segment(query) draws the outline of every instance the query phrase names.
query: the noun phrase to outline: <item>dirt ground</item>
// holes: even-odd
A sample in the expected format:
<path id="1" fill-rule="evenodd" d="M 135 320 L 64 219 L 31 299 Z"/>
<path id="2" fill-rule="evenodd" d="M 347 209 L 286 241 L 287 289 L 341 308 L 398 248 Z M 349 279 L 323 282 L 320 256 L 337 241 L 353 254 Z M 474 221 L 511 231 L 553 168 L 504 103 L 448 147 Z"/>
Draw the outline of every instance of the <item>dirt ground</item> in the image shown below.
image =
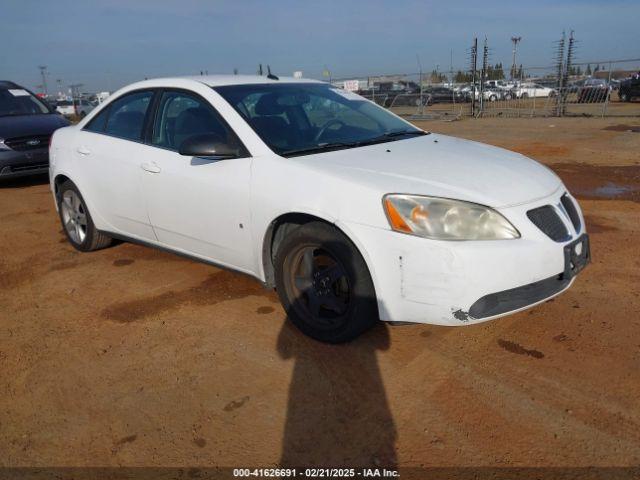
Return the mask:
<path id="1" fill-rule="evenodd" d="M 45 178 L 13 181 L 0 188 L 0 466 L 273 466 L 281 464 L 336 466 L 628 466 L 640 464 L 640 144 L 637 119 L 492 119 L 421 123 L 423 128 L 502 146 L 536 158 L 556 170 L 581 200 L 591 234 L 593 261 L 567 293 L 533 309 L 481 325 L 449 328 L 425 325 L 387 326 L 383 324 L 349 345 L 329 346 L 311 341 L 289 326 L 275 295 L 250 278 L 126 242 L 92 254 L 79 254 L 64 240 Z"/>

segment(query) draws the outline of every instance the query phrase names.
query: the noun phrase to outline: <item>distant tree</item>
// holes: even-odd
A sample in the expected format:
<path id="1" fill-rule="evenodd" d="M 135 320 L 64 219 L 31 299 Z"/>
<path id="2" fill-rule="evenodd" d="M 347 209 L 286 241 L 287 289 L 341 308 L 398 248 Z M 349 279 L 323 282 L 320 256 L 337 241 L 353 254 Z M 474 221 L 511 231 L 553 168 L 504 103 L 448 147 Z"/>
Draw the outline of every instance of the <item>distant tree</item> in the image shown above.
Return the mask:
<path id="1" fill-rule="evenodd" d="M 431 73 L 430 78 L 430 82 L 433 83 L 440 83 L 444 82 L 448 79 L 447 78 L 445 74 L 441 73 L 434 69 Z"/>
<path id="2" fill-rule="evenodd" d="M 459 83 L 466 83 L 471 82 L 472 78 L 472 76 L 469 72 L 465 72 L 458 70 L 460 71 L 457 71 L 454 77 L 454 82 Z"/>
<path id="3" fill-rule="evenodd" d="M 523 78 L 523 67 L 521 63 L 518 68 L 516 78 Z"/>
<path id="4" fill-rule="evenodd" d="M 596 65 L 593 71 L 594 74 L 600 70 L 600 66 L 598 65 Z"/>
<path id="5" fill-rule="evenodd" d="M 590 76 L 592 75 L 592 71 L 591 66 L 592 65 L 588 64 L 585 71 L 585 75 Z"/>

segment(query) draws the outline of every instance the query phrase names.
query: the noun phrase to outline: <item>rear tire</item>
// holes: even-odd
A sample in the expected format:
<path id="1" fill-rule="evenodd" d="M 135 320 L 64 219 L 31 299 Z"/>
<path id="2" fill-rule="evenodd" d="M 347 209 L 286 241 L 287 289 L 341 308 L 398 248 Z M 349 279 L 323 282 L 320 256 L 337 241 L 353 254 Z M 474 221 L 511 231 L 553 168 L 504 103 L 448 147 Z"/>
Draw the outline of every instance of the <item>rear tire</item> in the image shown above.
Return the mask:
<path id="1" fill-rule="evenodd" d="M 367 265 L 354 244 L 336 228 L 321 222 L 312 222 L 298 227 L 285 238 L 278 249 L 275 260 L 275 277 L 278 295 L 289 319 L 302 332 L 319 341 L 329 343 L 343 343 L 354 339 L 372 327 L 379 319 L 375 291 Z"/>
<path id="2" fill-rule="evenodd" d="M 79 251 L 86 252 L 102 249 L 110 245 L 112 241 L 110 237 L 96 229 L 85 202 L 78 189 L 72 181 L 65 181 L 58 188 L 57 196 L 59 216 L 65 234 L 70 244 Z"/>
<path id="3" fill-rule="evenodd" d="M 630 101 L 630 97 L 625 93 L 621 92 L 619 94 L 619 98 L 621 102 L 628 102 Z"/>

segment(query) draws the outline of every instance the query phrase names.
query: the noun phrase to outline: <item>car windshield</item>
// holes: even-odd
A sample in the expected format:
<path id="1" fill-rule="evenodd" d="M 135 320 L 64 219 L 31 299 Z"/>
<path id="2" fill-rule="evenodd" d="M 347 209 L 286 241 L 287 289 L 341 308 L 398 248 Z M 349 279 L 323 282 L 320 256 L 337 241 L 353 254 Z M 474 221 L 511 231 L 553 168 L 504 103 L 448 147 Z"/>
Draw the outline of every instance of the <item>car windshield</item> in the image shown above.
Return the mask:
<path id="1" fill-rule="evenodd" d="M 11 116 L 26 115 L 45 114 L 50 112 L 45 104 L 36 97 L 25 90 L 20 88 L 13 89 L 0 89 L 0 116 Z"/>
<path id="2" fill-rule="evenodd" d="M 283 83 L 279 84 L 263 84 L 222 86 L 214 88 L 227 102 L 231 104 L 270 148 L 282 156 L 295 156 L 398 140 L 426 134 L 380 107 L 356 94 L 321 83 Z"/>

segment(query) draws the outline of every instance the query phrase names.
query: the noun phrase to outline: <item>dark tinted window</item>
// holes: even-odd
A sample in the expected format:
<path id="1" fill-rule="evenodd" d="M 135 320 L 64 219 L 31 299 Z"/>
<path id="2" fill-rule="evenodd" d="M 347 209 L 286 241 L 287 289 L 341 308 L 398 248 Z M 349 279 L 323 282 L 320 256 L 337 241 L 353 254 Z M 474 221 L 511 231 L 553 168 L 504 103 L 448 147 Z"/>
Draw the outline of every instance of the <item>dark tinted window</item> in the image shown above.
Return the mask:
<path id="1" fill-rule="evenodd" d="M 94 132 L 103 133 L 105 128 L 109 112 L 109 108 L 108 106 L 96 115 L 84 128 L 84 130 Z"/>
<path id="2" fill-rule="evenodd" d="M 231 145 L 235 147 L 240 147 L 240 142 L 223 121 L 215 110 L 209 103 L 195 95 L 179 91 L 168 91 L 163 93 L 158 109 L 153 131 L 152 144 L 161 147 L 178 151 L 182 143 L 190 137 L 202 135 L 215 135 L 220 143 Z"/>
<path id="3" fill-rule="evenodd" d="M 141 140 L 145 116 L 154 92 L 147 91 L 129 94 L 116 100 L 110 104 L 108 118 L 104 129 L 104 133 L 125 139 L 136 140 Z"/>
<path id="4" fill-rule="evenodd" d="M 216 87 L 215 90 L 229 102 L 272 150 L 279 154 L 289 155 L 334 143 L 338 143 L 354 147 L 363 142 L 374 141 L 391 141 L 405 138 L 399 132 L 407 132 L 407 136 L 414 134 L 422 134 L 419 130 L 373 103 L 353 93 L 338 89 L 326 84 L 318 83 L 236 85 Z M 386 137 L 387 133 L 394 136 Z"/>
<path id="5" fill-rule="evenodd" d="M 20 88 L 13 89 L 0 89 L 0 116 L 16 116 L 23 115 L 44 114 L 49 113 L 49 110 L 43 102 L 25 90 Z"/>

